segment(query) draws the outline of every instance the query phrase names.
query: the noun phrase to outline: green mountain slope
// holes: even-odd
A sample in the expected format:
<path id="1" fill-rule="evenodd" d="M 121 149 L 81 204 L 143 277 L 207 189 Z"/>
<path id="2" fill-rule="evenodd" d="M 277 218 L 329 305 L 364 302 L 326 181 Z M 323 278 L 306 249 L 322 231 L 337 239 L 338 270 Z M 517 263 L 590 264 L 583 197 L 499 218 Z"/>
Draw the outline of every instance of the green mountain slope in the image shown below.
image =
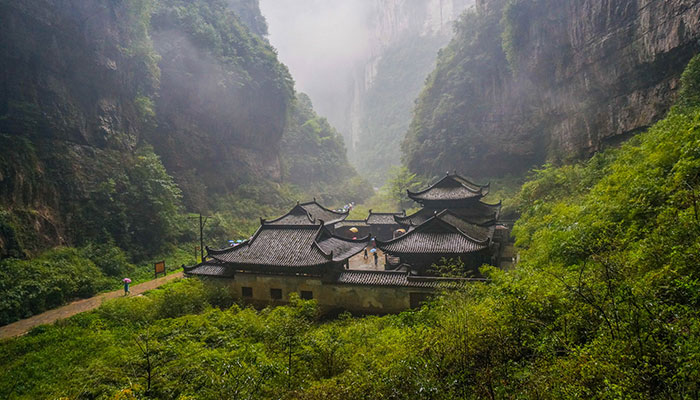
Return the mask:
<path id="1" fill-rule="evenodd" d="M 179 0 L 52 1 L 31 0 L 26 2 L 0 1 L 0 142 L 0 257 L 32 255 L 57 245 L 80 245 L 92 241 L 103 243 L 111 241 L 134 254 L 151 254 L 182 238 L 183 223 L 177 216 L 184 211 L 224 211 L 235 214 L 242 226 L 247 226 L 242 218 L 253 220 L 268 212 L 277 213 L 305 191 L 316 192 L 310 180 L 299 182 L 293 192 L 285 186 L 280 149 L 286 127 L 297 122 L 293 117 L 294 88 L 291 76 L 263 35 L 267 29 L 256 0 Z M 317 177 L 350 178 L 355 173 L 344 164 L 319 164 Z M 344 159 L 342 146 L 315 148 L 317 158 Z"/>
<path id="2" fill-rule="evenodd" d="M 477 2 L 475 11 L 467 14 L 457 24 L 454 38 L 438 57 L 438 62 L 416 103 L 414 116 L 402 146 L 404 162 L 411 171 L 430 177 L 455 169 L 483 177 L 522 173 L 544 161 L 564 162 L 587 157 L 611 145 L 617 145 L 664 117 L 677 95 L 678 81 L 685 65 L 699 50 L 700 28 L 696 22 L 700 16 L 700 2 L 696 0 L 673 0 L 658 2 L 631 0 L 580 0 L 565 2 L 554 0 L 484 0 Z"/>
<path id="3" fill-rule="evenodd" d="M 700 212 L 697 201 L 700 190 L 700 57 L 695 57 L 683 75 L 679 101 L 665 119 L 620 148 L 603 152 L 586 162 L 562 167 L 548 166 L 536 172 L 518 195 L 523 216 L 515 230 L 522 260 L 513 271 L 486 270 L 492 281 L 472 284 L 464 293 L 449 293 L 424 308 L 394 316 L 355 318 L 345 315 L 333 321 L 317 321 L 313 303 L 292 299 L 292 305 L 259 311 L 233 306 L 227 292 L 189 280 L 140 298 L 121 299 L 59 325 L 37 329 L 28 336 L 0 344 L 0 357 L 8 362 L 0 374 L 0 396 L 22 398 L 71 396 L 77 398 L 223 398 L 237 395 L 252 398 L 337 399 L 395 398 L 406 399 L 458 399 L 509 398 L 532 399 L 681 399 L 697 397 L 700 366 Z M 152 369 L 145 368 L 148 360 L 155 360 Z"/>

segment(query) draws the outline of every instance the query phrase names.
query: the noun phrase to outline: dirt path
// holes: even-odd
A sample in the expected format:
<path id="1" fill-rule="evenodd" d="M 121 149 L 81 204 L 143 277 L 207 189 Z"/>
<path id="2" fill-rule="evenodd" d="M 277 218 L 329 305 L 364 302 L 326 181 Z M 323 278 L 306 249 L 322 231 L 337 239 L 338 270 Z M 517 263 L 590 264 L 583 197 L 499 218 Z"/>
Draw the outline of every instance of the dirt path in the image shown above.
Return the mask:
<path id="1" fill-rule="evenodd" d="M 58 308 L 47 311 L 41 314 L 0 327 L 0 340 L 23 335 L 33 328 L 40 325 L 52 323 L 60 319 L 64 319 L 79 313 L 91 310 L 100 306 L 104 300 L 120 297 L 124 295 L 123 289 L 101 294 L 91 298 L 79 300 Z M 140 294 L 149 290 L 154 289 L 170 281 L 183 276 L 183 272 L 180 271 L 157 279 L 130 286 L 131 296 Z"/>

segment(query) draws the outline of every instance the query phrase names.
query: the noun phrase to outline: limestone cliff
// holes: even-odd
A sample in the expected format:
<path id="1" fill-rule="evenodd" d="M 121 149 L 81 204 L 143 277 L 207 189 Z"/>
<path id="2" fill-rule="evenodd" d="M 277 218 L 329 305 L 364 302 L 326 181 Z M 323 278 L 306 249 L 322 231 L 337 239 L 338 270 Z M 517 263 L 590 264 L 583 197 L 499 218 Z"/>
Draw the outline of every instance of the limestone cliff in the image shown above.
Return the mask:
<path id="1" fill-rule="evenodd" d="M 281 179 L 279 147 L 293 93 L 293 81 L 269 44 L 254 32 L 264 33 L 265 25 L 255 0 L 158 1 L 146 0 L 40 0 L 22 1 L 0 0 L 0 195 L 0 256 L 26 254 L 58 244 L 78 244 L 86 240 L 115 241 L 120 245 L 153 249 L 164 241 L 173 240 L 180 190 L 173 184 L 171 175 L 183 190 L 185 206 L 196 211 L 212 204 L 212 196 L 231 194 L 243 181 Z M 197 196 L 206 190 L 210 197 Z M 244 10 L 240 19 L 235 11 Z"/>
<path id="2" fill-rule="evenodd" d="M 414 100 L 417 96 L 426 77 L 433 68 L 438 49 L 447 44 L 451 35 L 453 23 L 463 11 L 474 4 L 474 0 L 431 0 L 427 1 L 393 0 L 376 0 L 373 5 L 369 52 L 365 61 L 356 71 L 353 81 L 352 100 L 349 112 L 349 141 L 353 150 L 352 157 L 359 170 L 378 184 L 382 182 L 389 167 L 400 163 L 399 143 L 409 124 Z"/>
<path id="3" fill-rule="evenodd" d="M 664 115 L 674 100 L 680 74 L 690 58 L 700 50 L 700 0 L 580 0 L 563 2 L 556 0 L 478 0 L 476 12 L 463 18 L 450 45 L 444 50 L 417 103 L 414 118 L 403 145 L 404 159 L 411 169 L 429 175 L 437 175 L 456 168 L 481 176 L 522 171 L 547 159 L 557 160 L 585 156 L 647 127 Z"/>

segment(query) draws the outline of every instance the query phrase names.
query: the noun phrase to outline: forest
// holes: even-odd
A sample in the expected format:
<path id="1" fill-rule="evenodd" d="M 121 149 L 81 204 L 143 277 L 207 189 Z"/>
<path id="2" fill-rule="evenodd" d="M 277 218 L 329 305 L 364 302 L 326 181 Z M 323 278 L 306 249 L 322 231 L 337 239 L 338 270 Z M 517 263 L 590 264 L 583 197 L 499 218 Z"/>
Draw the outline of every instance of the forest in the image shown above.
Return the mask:
<path id="1" fill-rule="evenodd" d="M 0 376 L 0 392 L 9 398 L 247 398 L 350 399 L 389 398 L 422 399 L 480 398 L 637 398 L 680 399 L 697 397 L 700 346 L 698 254 L 700 249 L 697 195 L 700 172 L 700 57 L 695 57 L 683 75 L 680 98 L 667 117 L 620 148 L 607 150 L 584 162 L 559 167 L 548 165 L 534 171 L 515 199 L 522 214 L 514 231 L 523 261 L 511 272 L 486 267 L 490 282 L 472 285 L 466 290 L 442 295 L 420 309 L 383 317 L 355 317 L 345 314 L 331 320 L 320 318 L 313 302 L 292 298 L 289 305 L 258 311 L 235 304 L 226 289 L 204 286 L 196 280 L 180 281 L 141 297 L 119 299 L 55 325 L 36 328 L 29 335 L 1 344 L 2 360 L 8 360 Z"/>
<path id="2" fill-rule="evenodd" d="M 492 186 L 491 197 L 501 200 L 518 260 L 513 269 L 481 265 L 480 278 L 457 290 L 442 290 L 419 307 L 394 314 L 330 313 L 294 292 L 275 306 L 252 307 L 227 285 L 193 277 L 179 278 L 143 294 L 106 300 L 99 307 L 0 341 L 0 398 L 15 399 L 590 399 L 700 399 L 700 24 L 686 22 L 700 15 L 698 0 L 670 0 L 639 8 L 630 3 L 578 0 L 569 8 L 554 0 L 484 0 L 458 14 L 451 42 L 429 58 L 443 38 L 414 31 L 367 58 L 363 69 L 379 74 L 362 95 L 360 154 L 346 148 L 347 130 L 318 113 L 313 95 L 305 93 L 276 49 L 258 0 L 54 0 L 18 2 L 0 0 L 0 177 L 0 327 L 79 300 L 120 288 L 126 275 L 136 284 L 153 279 L 153 263 L 164 259 L 171 274 L 198 262 L 199 218 L 203 214 L 205 244 L 217 248 L 253 235 L 262 219 L 283 215 L 297 202 L 314 199 L 332 208 L 356 201 L 347 219 L 363 220 L 369 211 L 420 210 L 407 195 L 455 169 Z M 407 11 L 415 27 L 428 24 L 434 2 L 419 12 L 400 0 L 387 9 L 377 0 L 375 28 L 399 29 Z M 443 258 L 433 269 L 455 275 L 461 260 Z"/>

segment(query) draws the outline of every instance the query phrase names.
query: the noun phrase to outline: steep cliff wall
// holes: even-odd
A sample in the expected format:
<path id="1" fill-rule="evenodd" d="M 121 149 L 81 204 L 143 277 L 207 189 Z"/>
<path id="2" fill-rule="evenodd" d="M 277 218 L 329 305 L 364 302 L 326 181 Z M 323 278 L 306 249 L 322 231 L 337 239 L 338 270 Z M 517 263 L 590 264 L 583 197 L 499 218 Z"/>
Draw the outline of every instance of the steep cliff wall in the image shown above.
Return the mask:
<path id="1" fill-rule="evenodd" d="M 152 18 L 151 31 L 154 47 L 160 58 L 159 65 L 161 73 L 159 95 L 155 103 L 157 127 L 149 131 L 149 140 L 184 191 L 186 204 L 195 209 L 206 209 L 207 205 L 189 194 L 200 194 L 205 187 L 210 195 L 230 193 L 243 182 L 262 178 L 280 181 L 279 143 L 286 123 L 288 107 L 293 98 L 293 83 L 286 67 L 278 62 L 273 49 L 264 39 L 251 33 L 225 1 L 185 1 L 169 0 L 156 10 Z"/>
<path id="2" fill-rule="evenodd" d="M 428 175 L 436 175 L 455 168 L 482 176 L 522 171 L 548 158 L 554 160 L 585 156 L 647 127 L 663 116 L 674 99 L 679 77 L 685 65 L 700 49 L 700 0 L 647 1 L 643 0 L 579 0 L 568 2 L 549 0 L 478 0 L 476 13 L 462 19 L 451 43 L 442 53 L 417 103 L 414 118 L 403 145 L 405 161 L 412 170 Z"/>
<path id="3" fill-rule="evenodd" d="M 0 149 L 0 255 L 20 255 L 24 252 L 69 242 L 74 232 L 84 226 L 79 207 L 86 205 L 101 183 L 123 174 L 133 162 L 131 154 L 136 148 L 145 125 L 139 102 L 154 94 L 158 81 L 157 68 L 145 27 L 151 11 L 142 3 L 77 1 L 0 1 L 0 134 L 2 145 Z"/>
<path id="4" fill-rule="evenodd" d="M 378 1 L 373 4 L 374 10 L 370 33 L 370 47 L 366 60 L 356 71 L 353 84 L 353 97 L 348 115 L 349 120 L 348 139 L 352 148 L 352 159 L 362 174 L 369 177 L 378 185 L 382 183 L 389 168 L 400 163 L 399 143 L 410 122 L 413 105 L 426 77 L 433 68 L 438 49 L 447 44 L 452 31 L 452 25 L 462 11 L 474 4 L 474 0 L 434 0 L 424 1 L 396 0 Z"/>
<path id="5" fill-rule="evenodd" d="M 255 0 L 116 0 L 108 2 L 93 0 L 34 0 L 21 2 L 0 0 L 0 205 L 0 256 L 29 254 L 58 244 L 78 244 L 90 240 L 102 242 L 113 240 L 124 248 L 152 250 L 174 239 L 176 219 L 182 206 L 194 211 L 214 206 L 216 197 L 230 195 L 244 182 L 283 179 L 279 147 L 294 94 L 293 83 L 285 66 L 278 62 L 273 48 L 255 32 L 263 34 L 267 28 Z"/>

